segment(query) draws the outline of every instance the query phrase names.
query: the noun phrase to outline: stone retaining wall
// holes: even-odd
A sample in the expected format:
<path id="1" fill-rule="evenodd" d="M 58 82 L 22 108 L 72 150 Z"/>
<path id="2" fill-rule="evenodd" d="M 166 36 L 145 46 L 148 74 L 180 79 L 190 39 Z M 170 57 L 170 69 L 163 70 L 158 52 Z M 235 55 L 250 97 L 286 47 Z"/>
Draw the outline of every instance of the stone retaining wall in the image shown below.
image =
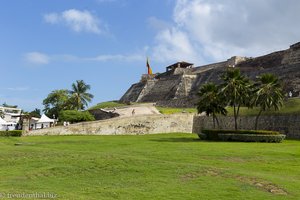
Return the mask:
<path id="1" fill-rule="evenodd" d="M 30 131 L 24 135 L 74 135 L 78 134 L 91 135 L 122 135 L 126 134 L 135 135 L 146 134 L 169 133 L 179 132 L 192 133 L 200 133 L 202 129 L 206 129 L 213 128 L 212 118 L 203 116 L 194 116 L 194 114 L 182 113 L 181 114 L 165 115 L 160 114 L 122 118 L 113 118 L 113 119 L 73 124 L 66 127 L 61 126 L 52 128 Z M 288 138 L 300 139 L 300 115 L 278 115 L 274 116 L 261 116 L 258 125 L 258 129 L 263 130 L 275 130 L 287 135 Z M 245 117 L 239 117 L 239 129 L 254 129 L 255 120 L 255 116 L 249 116 Z M 234 117 L 219 117 L 220 125 L 222 129 L 234 129 Z"/>
<path id="2" fill-rule="evenodd" d="M 262 116 L 259 118 L 258 129 L 263 130 L 273 130 L 278 131 L 286 135 L 290 138 L 300 139 L 300 115 L 276 115 L 274 116 Z M 199 116 L 195 116 L 193 123 L 193 133 L 200 133 L 202 129 L 208 129 L 213 128 L 213 122 L 211 117 Z M 245 117 L 239 117 L 238 123 L 239 125 L 238 129 L 254 129 L 255 121 L 255 116 L 249 116 Z M 219 117 L 220 125 L 222 129 L 234 129 L 234 117 Z"/>
<path id="3" fill-rule="evenodd" d="M 164 133 L 181 132 L 192 133 L 193 123 L 193 114 L 183 113 L 184 114 L 164 115 L 159 114 L 155 115 L 151 115 L 134 117 L 120 118 L 115 118 L 107 120 L 79 123 L 70 125 L 67 127 L 60 126 L 46 129 L 34 130 L 29 132 L 23 135 L 77 135 L 81 134 L 88 135 L 121 135 L 128 134 L 132 135 L 149 134 Z"/>

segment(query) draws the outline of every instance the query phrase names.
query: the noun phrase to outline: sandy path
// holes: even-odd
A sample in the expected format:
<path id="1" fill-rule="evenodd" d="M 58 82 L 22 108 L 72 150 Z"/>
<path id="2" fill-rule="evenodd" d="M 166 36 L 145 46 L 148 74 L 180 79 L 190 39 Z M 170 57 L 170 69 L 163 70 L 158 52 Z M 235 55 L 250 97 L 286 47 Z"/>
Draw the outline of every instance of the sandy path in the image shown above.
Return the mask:
<path id="1" fill-rule="evenodd" d="M 113 111 L 113 109 L 107 109 L 105 110 L 115 112 L 121 115 L 119 116 L 121 117 L 127 117 L 132 116 L 145 115 L 160 114 L 160 113 L 156 108 L 156 107 L 151 104 L 142 104 L 140 105 L 135 105 L 127 107 L 115 108 L 117 109 Z"/>

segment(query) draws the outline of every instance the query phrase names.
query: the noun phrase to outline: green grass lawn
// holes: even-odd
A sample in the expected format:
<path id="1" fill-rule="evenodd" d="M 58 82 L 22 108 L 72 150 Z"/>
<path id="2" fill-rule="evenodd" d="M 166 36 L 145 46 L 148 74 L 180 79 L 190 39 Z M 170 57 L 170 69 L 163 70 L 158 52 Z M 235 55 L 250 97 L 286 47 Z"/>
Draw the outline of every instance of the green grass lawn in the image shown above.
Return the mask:
<path id="1" fill-rule="evenodd" d="M 273 115 L 292 114 L 300 114 L 300 98 L 291 98 L 284 102 L 284 103 L 283 107 L 279 110 L 278 111 L 272 110 L 263 112 L 262 115 Z M 197 113 L 197 109 L 195 108 L 179 108 L 161 107 L 157 107 L 158 110 L 163 114 L 170 114 L 186 112 L 191 113 Z M 259 113 L 259 108 L 254 108 L 250 109 L 246 107 L 241 107 L 240 110 L 240 116 L 255 116 Z M 233 116 L 233 107 L 227 107 L 228 112 L 228 116 Z"/>
<path id="2" fill-rule="evenodd" d="M 190 134 L 160 134 L 158 135 L 130 136 L 38 136 L 15 138 L 0 138 L 0 194 L 4 195 L 8 193 L 14 194 L 19 193 L 48 192 L 57 194 L 59 199 L 87 199 L 91 200 L 114 199 L 163 199 L 219 199 L 231 200 L 236 199 L 300 199 L 300 141 L 288 140 L 278 144 L 268 143 L 248 143 L 208 142 L 198 140 L 196 135 Z M 21 142 L 23 145 L 14 145 Z"/>
<path id="3" fill-rule="evenodd" d="M 110 108 L 119 107 L 126 106 L 126 104 L 121 103 L 117 101 L 106 101 L 108 102 L 103 102 L 99 103 L 96 105 L 89 108 L 89 110 L 98 109 Z"/>
<path id="4" fill-rule="evenodd" d="M 164 114 L 168 114 L 183 113 L 197 113 L 197 109 L 195 108 L 179 108 L 163 107 L 156 107 L 159 111 L 160 113 Z"/>
<path id="5" fill-rule="evenodd" d="M 273 110 L 266 111 L 261 114 L 264 115 L 273 115 L 292 114 L 300 114 L 300 98 L 292 98 L 290 99 L 287 100 L 289 101 L 285 101 L 283 107 L 279 108 L 281 109 L 277 111 Z M 248 109 L 247 107 L 242 107 L 240 110 L 240 115 L 243 116 L 256 116 L 259 112 L 259 108 Z M 228 110 L 228 114 L 229 116 L 233 116 L 233 109 L 232 107 L 228 107 L 227 110 Z"/>
<path id="6" fill-rule="evenodd" d="M 122 107 L 127 106 L 125 107 L 131 106 L 144 104 L 145 103 L 135 102 L 130 102 L 130 104 L 122 103 L 118 101 L 106 101 L 108 102 L 103 102 L 99 103 L 96 105 L 89 108 L 87 109 L 89 110 L 111 108 L 115 108 Z"/>

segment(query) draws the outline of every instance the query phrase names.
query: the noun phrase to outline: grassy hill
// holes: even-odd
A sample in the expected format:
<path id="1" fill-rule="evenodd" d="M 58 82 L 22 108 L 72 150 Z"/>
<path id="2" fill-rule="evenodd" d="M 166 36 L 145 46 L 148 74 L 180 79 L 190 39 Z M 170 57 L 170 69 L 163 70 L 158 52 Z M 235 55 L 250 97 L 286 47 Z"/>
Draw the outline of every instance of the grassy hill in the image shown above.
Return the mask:
<path id="1" fill-rule="evenodd" d="M 262 113 L 262 115 L 272 115 L 291 114 L 300 114 L 300 98 L 293 98 L 286 101 L 285 100 L 283 107 L 278 111 L 273 110 L 267 111 Z M 161 107 L 157 107 L 158 110 L 163 114 L 171 114 L 185 112 L 193 113 L 197 113 L 197 109 L 195 108 L 175 108 Z M 254 116 L 258 114 L 259 110 L 259 108 L 248 109 L 247 107 L 241 107 L 240 110 L 240 115 L 243 116 Z M 228 112 L 228 116 L 233 116 L 233 108 L 231 107 L 227 107 Z"/>
<path id="2" fill-rule="evenodd" d="M 106 101 L 108 102 L 103 102 L 99 103 L 96 105 L 89 108 L 88 110 L 100 109 L 109 108 L 119 107 L 126 106 L 126 104 L 118 102 L 119 101 Z"/>
<path id="3" fill-rule="evenodd" d="M 254 200 L 265 199 L 280 200 L 299 199 L 300 195 L 300 141 L 288 140 L 280 144 L 264 143 L 242 143 L 214 142 L 200 141 L 194 134 L 159 134 L 157 135 L 131 136 L 43 136 L 12 138 L 0 138 L 1 163 L 0 168 L 0 181 L 1 195 L 23 193 L 27 194 L 48 192 L 58 195 L 56 199 L 99 200 L 128 199 L 138 200 L 143 199 L 179 199 L 220 199 L 224 200 L 241 199 Z"/>
<path id="4" fill-rule="evenodd" d="M 293 98 L 291 99 L 287 99 L 289 100 L 285 101 L 283 107 L 279 110 L 278 111 L 272 110 L 267 111 L 262 113 L 262 115 L 273 115 L 292 114 L 300 114 L 300 98 Z M 258 114 L 259 110 L 259 108 L 247 109 L 249 108 L 243 107 L 240 110 L 241 117 L 242 116 L 254 116 Z M 229 107 L 226 109 L 228 110 L 228 114 L 229 116 L 233 116 L 233 108 Z"/>
<path id="5" fill-rule="evenodd" d="M 284 104 L 282 108 L 278 111 L 271 110 L 269 111 L 263 112 L 262 115 L 270 115 L 291 114 L 300 114 L 300 98 L 291 98 L 284 102 Z M 157 106 L 156 108 L 163 114 L 168 114 L 181 113 L 185 112 L 188 113 L 197 113 L 197 109 L 195 108 L 181 108 L 161 107 Z M 121 103 L 117 101 L 110 101 L 106 102 L 103 102 L 89 108 L 89 110 L 98 109 L 110 108 L 128 106 L 127 104 Z M 247 107 L 241 107 L 240 110 L 240 115 L 243 116 L 255 116 L 259 112 L 259 108 L 248 109 Z M 227 107 L 228 112 L 228 116 L 233 116 L 233 108 L 229 107 Z M 137 103 L 132 104 L 135 105 L 139 103 Z"/>
<path id="6" fill-rule="evenodd" d="M 159 111 L 160 113 L 164 114 L 168 114 L 183 113 L 197 113 L 197 109 L 195 108 L 178 108 L 162 107 L 156 107 Z"/>

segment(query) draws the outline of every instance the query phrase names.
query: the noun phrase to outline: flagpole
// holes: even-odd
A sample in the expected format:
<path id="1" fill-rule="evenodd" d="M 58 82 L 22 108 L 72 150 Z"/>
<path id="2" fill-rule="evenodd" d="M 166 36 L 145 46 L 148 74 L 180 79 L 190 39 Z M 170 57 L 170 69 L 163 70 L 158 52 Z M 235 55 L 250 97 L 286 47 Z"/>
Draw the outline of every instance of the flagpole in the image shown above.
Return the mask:
<path id="1" fill-rule="evenodd" d="M 147 73 L 148 75 L 152 75 L 153 73 L 149 62 L 149 58 L 147 56 L 146 68 L 147 66 Z"/>
<path id="2" fill-rule="evenodd" d="M 146 74 L 148 74 L 148 64 L 147 66 L 148 60 L 148 55 L 146 58 L 146 67 L 147 69 Z"/>

